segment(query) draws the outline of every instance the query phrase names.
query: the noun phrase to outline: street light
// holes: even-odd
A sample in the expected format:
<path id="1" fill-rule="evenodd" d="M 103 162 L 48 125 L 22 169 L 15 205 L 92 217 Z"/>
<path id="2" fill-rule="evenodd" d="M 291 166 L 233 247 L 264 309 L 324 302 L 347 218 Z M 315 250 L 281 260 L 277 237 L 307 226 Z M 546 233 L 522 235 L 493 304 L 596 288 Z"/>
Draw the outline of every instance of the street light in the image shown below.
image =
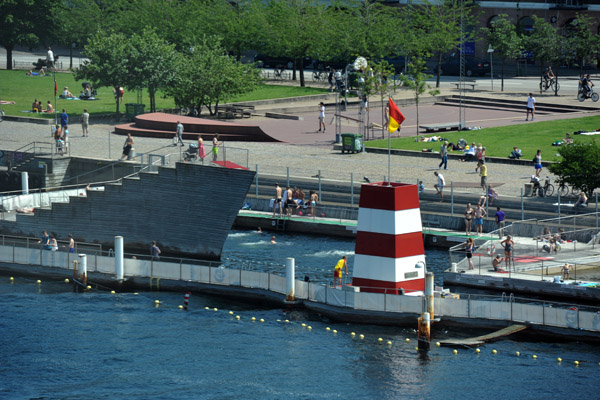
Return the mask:
<path id="1" fill-rule="evenodd" d="M 493 57 L 492 55 L 494 51 L 491 44 L 489 44 L 489 46 L 487 50 L 487 53 L 489 53 L 490 57 L 491 78 L 491 88 L 492 92 L 494 90 L 493 85 Z"/>

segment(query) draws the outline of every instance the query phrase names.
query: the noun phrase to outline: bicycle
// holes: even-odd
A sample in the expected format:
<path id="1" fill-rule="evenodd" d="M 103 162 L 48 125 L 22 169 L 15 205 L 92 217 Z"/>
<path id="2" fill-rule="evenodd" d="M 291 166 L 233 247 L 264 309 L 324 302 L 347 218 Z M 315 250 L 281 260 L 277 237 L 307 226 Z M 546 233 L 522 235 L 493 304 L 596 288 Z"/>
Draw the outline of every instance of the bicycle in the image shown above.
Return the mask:
<path id="1" fill-rule="evenodd" d="M 545 91 L 549 89 L 551 87 L 553 92 L 554 91 L 558 92 L 560 89 L 560 83 L 556 82 L 555 78 L 548 79 L 550 80 L 540 82 L 540 91 Z"/>
<path id="2" fill-rule="evenodd" d="M 537 195 L 540 197 L 549 197 L 553 195 L 554 191 L 554 186 L 550 183 L 550 179 L 547 175 L 543 186 L 538 184 L 538 186 L 534 188 L 534 194 L 533 194 L 535 197 L 535 191 L 537 188 Z"/>
<path id="3" fill-rule="evenodd" d="M 557 194 L 558 195 L 559 193 L 561 197 L 565 197 L 569 195 L 570 192 L 572 196 L 579 196 L 580 192 L 581 191 L 574 188 L 570 188 L 564 183 L 560 183 L 558 187 Z"/>
<path id="4" fill-rule="evenodd" d="M 312 75 L 312 77 L 313 81 L 317 82 L 326 81 L 328 80 L 328 75 L 326 71 L 314 71 Z"/>
<path id="5" fill-rule="evenodd" d="M 274 69 L 274 79 L 277 80 L 283 80 L 285 75 L 285 69 L 283 66 L 279 65 Z"/>

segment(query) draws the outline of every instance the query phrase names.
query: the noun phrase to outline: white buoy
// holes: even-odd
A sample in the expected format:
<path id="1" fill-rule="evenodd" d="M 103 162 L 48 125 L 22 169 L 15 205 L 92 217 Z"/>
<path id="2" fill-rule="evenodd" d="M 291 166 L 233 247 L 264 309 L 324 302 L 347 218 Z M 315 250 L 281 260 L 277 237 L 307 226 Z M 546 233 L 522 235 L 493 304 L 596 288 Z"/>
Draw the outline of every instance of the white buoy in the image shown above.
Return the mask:
<path id="1" fill-rule="evenodd" d="M 81 279 L 84 284 L 87 284 L 87 258 L 86 254 L 78 254 L 79 259 Z"/>
<path id="2" fill-rule="evenodd" d="M 22 194 L 26 195 L 29 194 L 28 176 L 28 172 L 24 171 L 22 172 L 21 173 L 22 193 Z"/>
<path id="3" fill-rule="evenodd" d="M 122 281 L 124 277 L 124 241 L 123 236 L 114 236 L 114 242 L 115 252 L 114 250 L 115 258 L 115 276 L 117 280 Z"/>
<path id="4" fill-rule="evenodd" d="M 286 301 L 295 301 L 295 258 L 287 257 L 286 260 Z"/>

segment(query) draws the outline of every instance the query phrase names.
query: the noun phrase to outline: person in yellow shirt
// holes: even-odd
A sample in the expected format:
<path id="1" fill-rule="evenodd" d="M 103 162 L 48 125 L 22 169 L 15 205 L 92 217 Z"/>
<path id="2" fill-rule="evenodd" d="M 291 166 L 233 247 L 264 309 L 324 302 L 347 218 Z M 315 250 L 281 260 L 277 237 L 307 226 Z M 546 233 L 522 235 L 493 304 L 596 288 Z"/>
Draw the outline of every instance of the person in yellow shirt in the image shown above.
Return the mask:
<path id="1" fill-rule="evenodd" d="M 481 159 L 479 162 L 480 173 L 481 181 L 481 186 L 484 191 L 486 190 L 487 180 L 487 166 Z"/>
<path id="2" fill-rule="evenodd" d="M 343 256 L 337 263 L 334 268 L 334 285 L 337 285 L 338 279 L 339 281 L 339 285 L 342 285 L 342 271 L 345 267 L 346 273 L 347 276 L 348 274 L 347 260 L 347 256 Z"/>

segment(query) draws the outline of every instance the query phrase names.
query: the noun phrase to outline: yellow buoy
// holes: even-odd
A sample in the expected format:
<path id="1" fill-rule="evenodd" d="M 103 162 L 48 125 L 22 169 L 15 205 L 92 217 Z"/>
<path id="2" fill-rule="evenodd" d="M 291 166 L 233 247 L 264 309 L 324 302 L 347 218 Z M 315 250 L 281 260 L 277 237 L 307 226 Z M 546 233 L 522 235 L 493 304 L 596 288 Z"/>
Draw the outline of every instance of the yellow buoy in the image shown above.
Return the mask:
<path id="1" fill-rule="evenodd" d="M 204 308 L 207 310 L 211 309 L 207 306 Z"/>
<path id="2" fill-rule="evenodd" d="M 339 332 L 336 330 L 331 331 L 335 334 L 336 334 Z"/>
<path id="3" fill-rule="evenodd" d="M 392 345 L 392 341 L 388 340 L 387 343 L 387 345 L 391 346 Z"/>
<path id="4" fill-rule="evenodd" d="M 515 356 L 520 356 L 521 353 L 518 351 L 517 350 L 515 354 L 517 355 Z"/>
<path id="5" fill-rule="evenodd" d="M 557 360 L 558 363 L 561 363 L 562 362 L 562 358 L 558 357 Z"/>
<path id="6" fill-rule="evenodd" d="M 436 344 L 436 347 L 440 347 L 441 345 L 441 343 L 440 342 L 436 342 L 435 346 Z"/>
<path id="7" fill-rule="evenodd" d="M 355 332 L 351 332 L 351 336 L 355 337 L 354 336 L 356 335 Z"/>
<path id="8" fill-rule="evenodd" d="M 115 294 L 117 293 L 113 290 L 112 289 L 110 293 L 114 295 Z"/>
<path id="9" fill-rule="evenodd" d="M 41 280 L 37 280 L 37 284 L 41 284 L 43 282 Z"/>
<path id="10" fill-rule="evenodd" d="M 178 306 L 179 309 L 183 309 L 183 306 L 181 305 Z"/>
<path id="11" fill-rule="evenodd" d="M 364 339 L 365 336 L 362 334 L 360 334 L 359 337 L 360 339 Z"/>
<path id="12" fill-rule="evenodd" d="M 326 327 L 326 331 L 330 331 L 332 329 L 330 327 Z"/>
<path id="13" fill-rule="evenodd" d="M 495 354 L 493 355 L 497 354 L 497 350 L 493 349 L 492 352 L 492 354 Z"/>
<path id="14" fill-rule="evenodd" d="M 229 315 L 234 315 L 234 312 L 233 311 L 229 311 Z"/>
<path id="15" fill-rule="evenodd" d="M 236 320 L 240 320 L 241 317 L 238 315 L 235 316 Z"/>
<path id="16" fill-rule="evenodd" d="M 475 351 L 476 354 L 479 354 L 480 353 L 480 349 L 478 348 L 476 348 Z"/>
<path id="17" fill-rule="evenodd" d="M 132 293 L 137 296 L 138 295 L 140 294 L 137 292 Z"/>
<path id="18" fill-rule="evenodd" d="M 382 343 L 383 341 L 383 339 L 381 338 L 379 338 L 377 339 L 378 343 Z"/>
<path id="19" fill-rule="evenodd" d="M 291 322 L 290 321 L 286 319 L 284 322 L 287 323 Z"/>
<path id="20" fill-rule="evenodd" d="M 64 281 L 65 283 L 69 283 L 70 282 L 69 279 L 65 279 Z"/>
<path id="21" fill-rule="evenodd" d="M 458 350 L 454 349 L 452 353 L 456 355 L 457 353 L 458 355 Z"/>
<path id="22" fill-rule="evenodd" d="M 256 318 L 255 317 L 251 317 L 251 321 L 256 321 Z"/>
<path id="23" fill-rule="evenodd" d="M 159 300 L 155 300 L 154 303 L 156 304 L 160 304 L 160 301 Z"/>
<path id="24" fill-rule="evenodd" d="M 261 318 L 261 319 L 259 320 L 262 324 L 265 320 Z"/>
<path id="25" fill-rule="evenodd" d="M 14 277 L 10 277 L 10 279 L 9 279 L 11 282 L 14 281 Z"/>
<path id="26" fill-rule="evenodd" d="M 308 331 L 309 330 L 312 330 L 312 327 L 311 326 L 307 326 Z"/>
<path id="27" fill-rule="evenodd" d="M 579 364 L 579 361 L 575 360 L 577 361 L 574 361 L 574 365 L 576 366 L 579 366 L 580 362 Z"/>
<path id="28" fill-rule="evenodd" d="M 301 324 L 302 327 L 306 327 L 306 324 L 304 323 Z"/>
<path id="29" fill-rule="evenodd" d="M 409 337 L 408 339 L 407 337 L 405 340 L 406 343 L 409 343 L 410 341 Z"/>
<path id="30" fill-rule="evenodd" d="M 534 359 L 537 359 L 537 355 L 533 354 L 535 355 L 532 355 L 533 360 Z"/>
<path id="31" fill-rule="evenodd" d="M 212 309 L 216 312 L 217 310 L 218 312 L 218 308 L 215 307 L 215 308 Z"/>
<path id="32" fill-rule="evenodd" d="M 419 350 L 418 346 L 414 346 L 416 347 L 414 349 L 418 351 Z"/>
<path id="33" fill-rule="evenodd" d="M 87 290 L 91 290 L 92 288 L 89 284 L 87 287 Z"/>

